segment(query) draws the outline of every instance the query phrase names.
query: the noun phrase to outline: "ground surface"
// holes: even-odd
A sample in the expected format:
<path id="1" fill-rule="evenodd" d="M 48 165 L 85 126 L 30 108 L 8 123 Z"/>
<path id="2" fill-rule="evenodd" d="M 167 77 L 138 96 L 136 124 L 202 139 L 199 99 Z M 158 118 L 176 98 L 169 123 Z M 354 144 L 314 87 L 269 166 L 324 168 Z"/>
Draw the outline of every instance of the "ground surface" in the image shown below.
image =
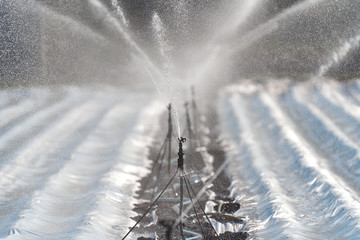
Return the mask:
<path id="1" fill-rule="evenodd" d="M 138 95 L 130 92 L 94 89 L 69 88 L 43 89 L 24 89 L 1 91 L 0 125 L 1 129 L 0 144 L 1 157 L 0 174 L 0 238 L 8 239 L 118 239 L 132 223 L 129 219 L 136 214 L 132 212 L 135 192 L 138 185 L 137 180 L 146 173 L 148 151 L 147 147 L 152 141 L 151 135 L 157 130 L 155 120 L 162 110 L 163 106 L 153 101 L 151 96 Z"/>
<path id="2" fill-rule="evenodd" d="M 6 90 L 0 91 L 0 150 L 1 154 L 0 175 L 0 239 L 119 239 L 134 222 L 137 213 L 132 211 L 134 204 L 140 203 L 135 192 L 141 186 L 138 181 L 150 172 L 149 147 L 156 142 L 155 134 L 159 134 L 158 121 L 166 109 L 163 103 L 156 101 L 157 97 L 147 94 L 99 88 L 58 87 L 52 90 L 45 88 Z M 250 239 L 360 239 L 360 233 L 360 154 L 360 89 L 359 81 L 342 85 L 332 82 L 303 84 L 269 83 L 267 87 L 244 83 L 221 90 L 218 106 L 220 143 L 225 151 L 225 172 L 230 180 L 229 192 L 223 191 L 242 205 L 233 215 L 244 219 L 244 225 L 225 224 L 216 226 L 220 232 L 245 230 L 250 233 Z"/>
<path id="3" fill-rule="evenodd" d="M 249 217 L 247 228 L 252 238 L 271 239 L 360 239 L 360 190 L 359 186 L 360 174 L 360 94 L 359 81 L 342 85 L 332 82 L 326 83 L 311 83 L 292 85 L 271 83 L 267 88 L 250 84 L 243 84 L 229 88 L 223 92 L 219 106 L 223 133 L 228 145 L 227 156 L 229 161 L 228 172 L 232 182 L 231 195 L 241 202 L 243 207 L 239 214 Z"/>

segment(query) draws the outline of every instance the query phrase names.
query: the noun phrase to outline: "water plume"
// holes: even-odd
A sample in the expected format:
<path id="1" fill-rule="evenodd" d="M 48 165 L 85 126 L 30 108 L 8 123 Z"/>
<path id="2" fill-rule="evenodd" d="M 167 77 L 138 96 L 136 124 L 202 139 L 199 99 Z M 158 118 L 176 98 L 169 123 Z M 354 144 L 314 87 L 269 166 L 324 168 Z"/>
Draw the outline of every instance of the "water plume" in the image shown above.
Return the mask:
<path id="1" fill-rule="evenodd" d="M 340 46 L 335 50 L 334 51 L 326 63 L 320 66 L 317 76 L 321 77 L 325 75 L 331 68 L 345 59 L 353 49 L 359 47 L 360 43 L 360 34 L 358 35 L 342 42 L 341 46 Z"/>
<path id="2" fill-rule="evenodd" d="M 212 47 L 209 47 L 209 55 L 205 55 L 207 59 L 202 62 L 203 67 L 198 67 L 198 72 L 196 75 L 196 83 L 201 85 L 205 83 L 210 76 L 225 70 L 226 66 L 231 63 L 234 56 L 241 54 L 241 52 L 247 49 L 265 37 L 273 33 L 279 29 L 280 24 L 283 24 L 283 21 L 288 18 L 299 12 L 303 12 L 319 3 L 325 0 L 307 0 L 302 2 L 298 3 L 276 15 L 265 22 L 246 32 L 240 37 L 235 38 L 230 35 L 225 38 L 219 36 L 217 44 L 215 42 Z M 236 20 L 237 21 L 232 20 L 228 28 L 220 33 L 225 35 L 227 34 L 236 33 L 236 29 L 240 27 L 246 20 L 250 13 L 256 9 L 256 5 L 252 2 L 246 2 L 245 2 L 243 6 L 247 7 L 243 9 L 244 15 Z"/>
<path id="3" fill-rule="evenodd" d="M 176 21 L 175 23 L 177 28 L 178 28 L 180 35 L 183 39 L 184 42 L 186 38 L 189 34 L 189 19 L 187 5 L 188 5 L 186 1 L 187 0 L 172 0 L 171 3 L 171 4 L 173 7 L 174 14 Z"/>
<path id="4" fill-rule="evenodd" d="M 170 102 L 167 138 L 160 150 L 158 160 L 163 161 L 167 149 L 168 173 L 158 171 L 158 176 L 170 175 L 173 158 L 170 141 L 174 132 L 179 137 L 188 131 L 186 149 L 179 145 L 179 169 L 197 167 L 190 161 L 198 156 L 204 158 L 204 171 L 193 179 L 193 170 L 181 180 L 190 198 L 194 196 L 189 179 L 199 185 L 208 178 L 207 183 L 243 205 L 238 215 L 245 216 L 243 223 L 233 226 L 226 224 L 214 227 L 219 233 L 233 227 L 233 231 L 251 230 L 254 236 L 266 239 L 293 237 L 298 238 L 315 238 L 360 239 L 360 186 L 360 145 L 360 83 L 328 85 L 326 77 L 339 73 L 349 76 L 348 64 L 357 64 L 360 51 L 360 2 L 353 0 L 230 0 L 226 1 L 148 0 L 123 1 L 119 0 L 0 0 L 2 20 L 0 24 L 0 78 L 5 82 L 14 79 L 21 83 L 32 68 L 46 81 L 61 85 L 41 88 L 20 88 L 17 82 L 14 89 L 3 89 L 0 95 L 0 151 L 4 156 L 0 169 L 0 198 L 3 209 L 0 213 L 0 238 L 13 239 L 118 239 L 135 219 L 134 203 L 146 202 L 148 185 L 140 190 L 145 194 L 136 195 L 140 177 L 148 172 L 153 149 L 163 131 L 160 123 L 164 123 L 164 106 Z M 192 93 L 192 108 L 185 109 L 185 118 L 181 118 L 183 101 L 187 95 L 185 89 L 192 84 L 197 91 L 196 99 L 203 101 L 196 105 Z M 151 225 L 161 223 L 159 207 L 143 232 L 160 229 Z M 313 75 L 320 80 L 304 84 L 281 81 L 280 78 L 307 79 Z M 225 180 L 223 172 L 232 177 L 228 184 L 217 187 L 215 179 Z M 220 212 L 223 205 L 214 206 L 216 199 L 203 210 Z M 217 122 L 212 112 L 205 112 L 204 102 L 219 112 Z M 215 145 L 221 141 L 223 151 Z M 153 166 L 154 172 L 162 163 Z M 152 193 L 156 193 L 159 187 L 154 187 Z M 242 82 L 225 87 L 235 81 Z M 60 86 L 77 84 L 81 86 Z"/>
<path id="5" fill-rule="evenodd" d="M 152 20 L 152 26 L 154 30 L 155 37 L 159 45 L 160 53 L 163 66 L 165 74 L 165 78 L 168 89 L 168 97 L 173 106 L 173 111 L 174 117 L 176 124 L 178 136 L 179 138 L 181 135 L 179 120 L 177 108 L 176 93 L 174 90 L 174 81 L 173 83 L 174 75 L 174 67 L 172 63 L 171 54 L 172 48 L 165 36 L 166 35 L 166 31 L 160 18 L 158 14 L 154 13 Z"/>
<path id="6" fill-rule="evenodd" d="M 153 72 L 152 73 L 149 77 L 157 87 L 158 88 L 158 84 L 154 77 L 153 77 L 155 74 L 156 78 L 163 78 L 162 75 L 156 66 L 146 53 L 136 42 L 132 37 L 128 31 L 119 23 L 118 19 L 115 18 L 103 3 L 98 0 L 88 0 L 91 5 L 97 10 L 99 15 L 103 17 L 103 21 L 104 21 L 109 25 L 113 27 L 124 39 L 129 46 L 141 57 L 146 67 L 147 71 Z"/>
<path id="7" fill-rule="evenodd" d="M 234 10 L 232 16 L 230 16 L 220 29 L 215 35 L 215 39 L 219 37 L 225 41 L 227 37 L 231 36 L 237 33 L 238 30 L 254 12 L 262 3 L 262 1 L 258 0 L 248 0 L 246 1 L 236 2 L 234 7 L 232 8 L 236 10 Z"/>
<path id="8" fill-rule="evenodd" d="M 129 21 L 127 20 L 123 11 L 117 0 L 111 0 L 112 7 L 116 10 L 116 14 L 120 17 L 121 20 L 123 25 L 127 28 L 129 28 Z"/>

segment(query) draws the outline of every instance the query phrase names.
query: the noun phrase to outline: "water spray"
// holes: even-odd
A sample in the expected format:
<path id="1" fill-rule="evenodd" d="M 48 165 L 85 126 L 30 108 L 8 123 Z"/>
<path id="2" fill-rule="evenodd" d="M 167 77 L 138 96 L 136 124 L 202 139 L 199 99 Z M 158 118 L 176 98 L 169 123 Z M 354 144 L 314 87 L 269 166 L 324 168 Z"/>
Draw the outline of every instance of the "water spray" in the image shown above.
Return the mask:
<path id="1" fill-rule="evenodd" d="M 192 149 L 192 144 L 193 134 L 191 122 L 189 110 L 188 105 L 189 105 L 188 102 L 185 102 L 184 106 L 185 106 L 186 123 L 187 124 L 189 140 L 189 144 L 190 154 L 193 154 L 191 153 Z"/>
<path id="2" fill-rule="evenodd" d="M 198 122 L 199 120 L 197 106 L 195 99 L 195 89 L 193 85 L 191 87 L 191 103 L 193 119 L 193 124 L 194 128 L 193 130 L 196 136 L 197 134 L 198 136 Z"/>
<path id="3" fill-rule="evenodd" d="M 174 117 L 177 130 L 178 137 L 182 136 L 181 135 L 181 132 L 179 120 L 178 114 L 175 102 L 173 101 L 171 101 L 173 106 L 173 113 Z"/>
<path id="4" fill-rule="evenodd" d="M 129 28 L 129 22 L 126 18 L 124 12 L 119 4 L 120 3 L 116 0 L 111 0 L 111 4 L 113 8 L 115 8 L 117 14 L 121 19 L 123 25 L 127 28 Z"/>
<path id="5" fill-rule="evenodd" d="M 175 123 L 177 130 L 178 137 L 182 136 L 181 135 L 179 120 L 177 110 L 176 100 L 174 90 L 173 83 L 172 79 L 174 78 L 174 67 L 171 60 L 171 55 L 172 47 L 169 43 L 166 37 L 166 30 L 161 19 L 159 15 L 155 12 L 152 18 L 152 27 L 154 31 L 154 34 L 159 46 L 161 58 L 162 63 L 165 77 L 162 79 L 165 80 L 168 88 L 169 99 L 172 106 Z"/>
<path id="6" fill-rule="evenodd" d="M 155 75 L 159 79 L 164 79 L 163 75 L 158 68 L 143 49 L 138 44 L 133 38 L 128 29 L 128 22 L 124 15 L 122 10 L 118 4 L 112 1 L 112 5 L 117 7 L 118 14 L 122 15 L 121 16 L 121 21 L 112 14 L 108 9 L 104 3 L 99 0 L 87 0 L 89 4 L 99 12 L 104 17 L 103 22 L 105 20 L 115 28 L 120 35 L 132 49 L 136 52 L 138 56 L 140 56 L 143 62 L 151 80 L 158 90 L 159 88 L 158 83 L 155 79 Z"/>
<path id="7" fill-rule="evenodd" d="M 322 77 L 327 73 L 328 73 L 333 66 L 340 63 L 342 61 L 350 54 L 352 50 L 359 47 L 360 43 L 360 35 L 356 35 L 355 37 L 348 39 L 341 44 L 338 48 L 333 51 L 331 56 L 329 56 L 328 61 L 322 65 L 320 67 L 317 75 L 318 77 Z"/>

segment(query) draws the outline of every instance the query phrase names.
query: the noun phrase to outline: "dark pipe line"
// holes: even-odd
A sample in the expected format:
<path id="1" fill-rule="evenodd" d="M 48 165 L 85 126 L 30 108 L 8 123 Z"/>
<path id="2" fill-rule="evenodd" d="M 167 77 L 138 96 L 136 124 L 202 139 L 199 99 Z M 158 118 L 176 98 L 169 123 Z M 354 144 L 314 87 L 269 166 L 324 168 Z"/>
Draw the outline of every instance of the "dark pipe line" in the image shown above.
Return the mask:
<path id="1" fill-rule="evenodd" d="M 189 185 L 189 183 L 187 181 L 187 179 L 185 179 L 185 185 L 189 196 L 192 204 L 193 204 L 194 207 L 193 208 L 195 215 L 200 227 L 202 234 L 203 237 L 205 237 L 205 234 L 200 220 L 194 204 L 191 195 L 189 188 L 188 184 Z M 196 199 L 196 196 L 195 197 Z"/>
<path id="2" fill-rule="evenodd" d="M 166 151 L 166 145 L 165 143 L 165 148 L 163 153 L 160 159 L 161 159 L 158 169 L 158 170 L 154 186 L 153 191 L 152 198 L 153 198 L 155 193 L 155 189 L 158 183 L 159 177 L 163 162 L 164 162 L 164 159 Z"/>
<path id="3" fill-rule="evenodd" d="M 123 240 L 127 239 L 126 238 L 134 229 L 140 222 L 148 213 L 155 204 L 166 190 L 173 180 L 177 174 L 178 172 L 178 168 L 177 170 L 173 176 L 165 187 L 161 192 L 160 194 L 154 201 L 147 210 L 135 224 L 122 239 Z"/>
<path id="4" fill-rule="evenodd" d="M 156 158 L 152 166 L 152 168 L 148 178 L 148 182 L 147 180 L 143 189 L 146 189 L 150 181 L 150 180 L 154 173 L 155 168 L 160 158 L 160 156 L 164 148 L 166 148 L 167 139 L 165 138 Z M 139 195 L 140 195 L 141 197 L 144 192 L 144 190 L 141 190 Z"/>
<path id="5" fill-rule="evenodd" d="M 217 232 L 213 226 L 210 220 L 205 212 L 205 211 L 202 207 L 198 199 L 196 198 L 195 198 L 199 206 L 206 218 L 208 222 L 212 228 L 215 233 L 215 235 L 219 237 L 219 234 L 218 236 Z M 196 197 L 196 194 L 191 185 L 189 185 L 191 190 Z M 186 175 L 185 174 L 185 179 L 188 183 L 190 182 Z"/>

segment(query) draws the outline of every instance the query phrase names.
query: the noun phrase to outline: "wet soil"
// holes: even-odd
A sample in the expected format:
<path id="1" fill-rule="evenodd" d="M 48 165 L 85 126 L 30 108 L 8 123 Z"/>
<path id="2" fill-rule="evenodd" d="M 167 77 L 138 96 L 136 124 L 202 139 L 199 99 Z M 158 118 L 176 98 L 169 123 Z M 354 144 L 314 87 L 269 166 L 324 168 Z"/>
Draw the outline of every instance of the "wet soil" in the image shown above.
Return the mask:
<path id="1" fill-rule="evenodd" d="M 180 233 L 179 228 L 171 229 L 178 216 L 179 200 L 179 173 L 174 177 L 177 165 L 176 161 L 171 163 L 171 170 L 169 174 L 168 169 L 168 161 L 166 157 L 162 160 L 156 160 L 159 155 L 159 150 L 165 138 L 166 133 L 162 133 L 164 138 L 159 138 L 150 148 L 150 159 L 153 159 L 152 173 L 140 180 L 141 188 L 137 193 L 139 202 L 132 210 L 140 214 L 132 219 L 138 221 L 147 210 L 157 196 L 166 186 L 173 177 L 172 182 L 164 193 L 156 202 L 149 212 L 140 222 L 134 230 L 135 233 L 144 236 L 137 238 L 140 240 L 149 240 L 149 234 L 156 232 L 157 239 L 180 239 Z M 201 198 L 196 200 L 192 192 L 196 193 L 203 187 L 203 183 L 199 181 L 203 173 L 201 170 L 205 165 L 200 153 L 195 150 L 195 147 L 188 148 L 185 152 L 189 168 L 185 169 L 186 177 L 192 186 L 184 187 L 184 210 L 188 205 L 185 203 L 190 203 L 190 196 L 196 204 L 184 220 L 183 225 L 185 230 L 201 234 L 205 240 L 217 239 L 230 240 L 237 240 L 246 239 L 249 235 L 245 232 L 236 233 L 226 232 L 217 236 L 213 228 L 209 223 L 208 219 L 213 219 L 218 222 L 223 223 L 240 223 L 244 220 L 231 215 L 240 208 L 240 204 L 235 202 L 229 195 L 229 190 L 230 182 L 224 172 L 221 172 L 213 182 L 210 190 L 216 194 L 211 200 L 208 195 L 204 193 Z M 218 133 L 216 130 L 216 116 L 209 116 L 207 124 L 212 131 L 206 136 L 209 142 L 206 147 L 208 154 L 212 155 L 213 159 L 213 169 L 217 169 L 221 166 L 225 159 L 225 153 L 221 146 Z M 210 200 L 217 203 L 211 213 L 204 214 L 206 202 Z M 173 138 L 172 143 L 173 152 L 177 152 L 177 142 Z M 185 232 L 185 237 L 195 236 Z M 167 152 L 163 155 L 167 157 Z"/>

